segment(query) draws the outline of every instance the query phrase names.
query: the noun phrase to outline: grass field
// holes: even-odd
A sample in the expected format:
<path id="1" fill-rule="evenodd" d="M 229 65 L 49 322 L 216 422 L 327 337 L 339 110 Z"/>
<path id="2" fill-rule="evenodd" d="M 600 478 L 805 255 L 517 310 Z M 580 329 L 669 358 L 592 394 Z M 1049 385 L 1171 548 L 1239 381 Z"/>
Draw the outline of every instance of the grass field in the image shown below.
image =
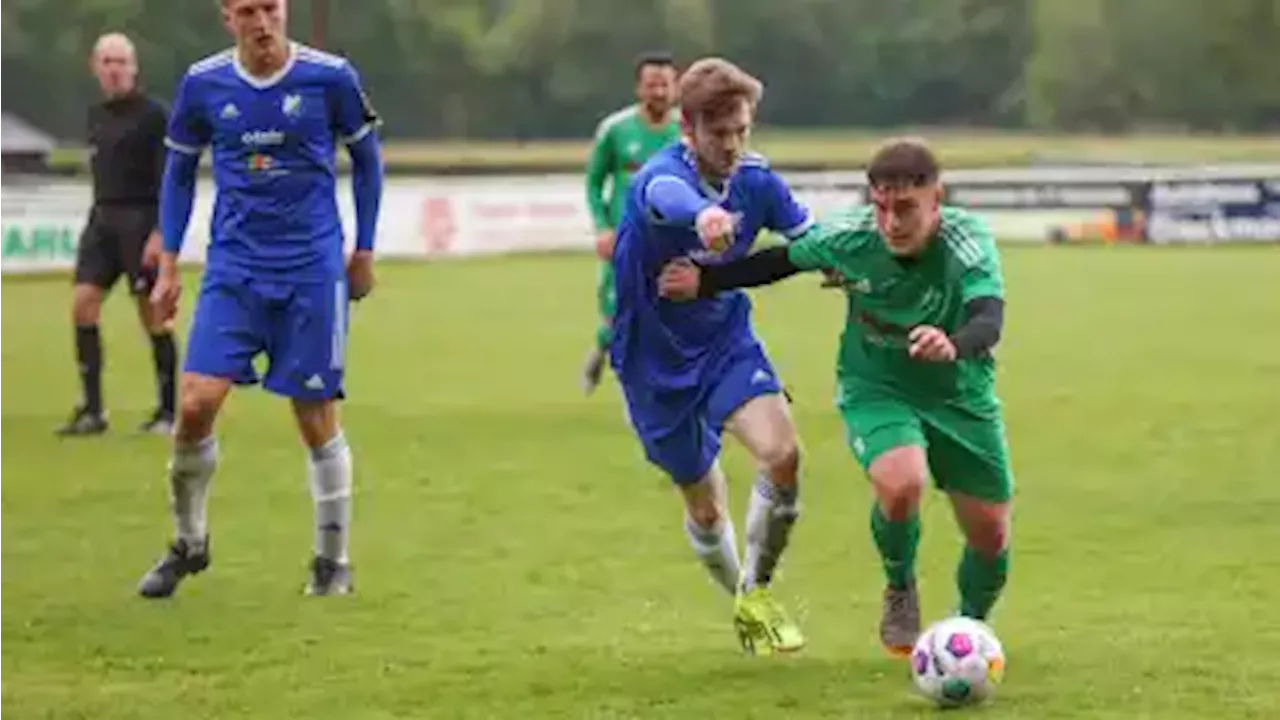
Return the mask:
<path id="1" fill-rule="evenodd" d="M 1126 135 L 1066 135 L 989 131 L 964 131 L 924 128 L 913 131 L 806 130 L 762 129 L 753 136 L 753 143 L 780 168 L 819 167 L 846 169 L 862 167 L 880 143 L 891 134 L 917 134 L 930 139 L 948 167 L 1015 166 L 1039 161 L 1139 163 L 1280 162 L 1280 143 L 1275 135 L 1193 135 L 1182 133 L 1149 133 Z M 508 171 L 581 171 L 589 154 L 589 140 L 481 141 L 416 141 L 391 138 L 384 147 L 388 170 L 407 172 L 469 172 L 504 169 Z M 82 163 L 83 151 L 68 148 L 55 153 L 53 164 L 68 168 Z M 346 155 L 340 152 L 338 161 L 346 163 Z"/>
<path id="2" fill-rule="evenodd" d="M 377 295 L 353 313 L 347 428 L 357 455 L 356 597 L 314 600 L 299 595 L 310 550 L 310 508 L 303 463 L 284 405 L 256 390 L 235 395 L 221 424 L 223 459 L 211 507 L 214 565 L 170 602 L 147 603 L 134 596 L 134 581 L 158 554 L 168 534 L 164 441 L 130 434 L 152 404 L 146 353 L 124 298 L 114 298 L 107 317 L 107 396 L 116 428 L 104 439 L 60 443 L 49 434 L 75 400 L 64 278 L 3 283 L 3 437 L 9 449 L 3 488 L 3 711 L 10 718 L 682 718 L 927 717 L 935 713 L 911 694 L 904 664 L 883 657 L 875 641 L 881 576 L 867 528 L 868 494 L 830 406 L 832 358 L 842 310 L 840 298 L 803 279 L 757 293 L 759 326 L 794 391 L 807 454 L 806 509 L 777 590 L 803 620 L 812 644 L 798 657 L 765 661 L 738 656 L 724 599 L 710 586 L 686 548 L 675 496 L 643 461 L 624 426 L 614 385 L 589 400 L 577 394 L 575 373 L 592 331 L 592 260 L 558 255 L 384 267 Z M 1000 376 L 1020 486 L 1010 587 L 994 621 L 1011 659 L 1002 695 L 979 715 L 990 718 L 1272 718 L 1280 716 L 1280 551 L 1280 341 L 1277 249 L 1011 248 L 1004 255 L 1011 305 Z M 945 505 L 934 495 L 927 504 L 921 567 L 926 616 L 935 619 L 951 607 L 958 538 Z M 740 515 L 749 466 L 735 447 L 727 457 Z"/>

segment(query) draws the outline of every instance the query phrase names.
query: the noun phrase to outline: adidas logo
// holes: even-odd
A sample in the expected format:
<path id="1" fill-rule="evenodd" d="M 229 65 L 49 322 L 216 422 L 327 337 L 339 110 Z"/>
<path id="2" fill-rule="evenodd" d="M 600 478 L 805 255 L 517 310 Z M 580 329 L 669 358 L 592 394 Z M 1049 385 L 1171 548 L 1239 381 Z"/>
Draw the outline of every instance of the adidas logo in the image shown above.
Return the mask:
<path id="1" fill-rule="evenodd" d="M 312 390 L 323 390 L 325 386 L 323 379 L 318 375 L 312 375 L 304 384 L 304 388 Z"/>
<path id="2" fill-rule="evenodd" d="M 770 382 L 772 379 L 772 375 L 763 369 L 757 369 L 751 377 L 751 384 L 761 384 Z"/>
<path id="3" fill-rule="evenodd" d="M 234 119 L 240 117 L 240 112 L 236 106 L 232 103 L 228 103 L 221 108 L 220 117 L 225 120 Z"/>

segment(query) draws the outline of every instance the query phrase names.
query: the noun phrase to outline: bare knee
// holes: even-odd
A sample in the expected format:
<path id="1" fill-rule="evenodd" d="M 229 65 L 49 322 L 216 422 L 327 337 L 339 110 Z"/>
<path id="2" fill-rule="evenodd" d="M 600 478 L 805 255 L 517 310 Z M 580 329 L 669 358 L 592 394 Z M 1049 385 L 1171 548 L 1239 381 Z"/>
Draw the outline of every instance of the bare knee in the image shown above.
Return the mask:
<path id="1" fill-rule="evenodd" d="M 211 435 L 217 415 L 229 389 L 230 382 L 222 379 L 192 374 L 183 374 L 180 383 L 176 436 L 179 442 L 195 442 Z"/>
<path id="2" fill-rule="evenodd" d="M 761 468 L 775 484 L 784 485 L 793 485 L 797 482 L 800 460 L 800 453 L 797 440 L 794 434 L 779 436 L 763 446 L 757 458 Z"/>
<path id="3" fill-rule="evenodd" d="M 309 401 L 296 400 L 292 403 L 302 441 L 310 448 L 321 448 L 336 436 L 340 430 L 336 403 L 331 400 Z"/>
<path id="4" fill-rule="evenodd" d="M 81 326 L 90 326 L 99 324 L 102 300 L 102 290 L 96 286 L 85 284 L 79 284 L 74 287 L 72 313 L 74 325 Z"/>
<path id="5" fill-rule="evenodd" d="M 918 509 L 928 478 L 928 468 L 923 448 L 916 446 L 905 446 L 889 450 L 875 460 L 869 470 L 879 505 L 887 518 L 894 521 L 906 519 Z"/>

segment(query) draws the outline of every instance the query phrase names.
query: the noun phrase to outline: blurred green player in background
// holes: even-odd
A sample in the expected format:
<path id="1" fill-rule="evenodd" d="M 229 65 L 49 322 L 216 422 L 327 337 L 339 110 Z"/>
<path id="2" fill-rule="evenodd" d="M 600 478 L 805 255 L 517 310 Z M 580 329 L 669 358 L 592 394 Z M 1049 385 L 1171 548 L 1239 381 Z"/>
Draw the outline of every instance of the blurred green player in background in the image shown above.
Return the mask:
<path id="1" fill-rule="evenodd" d="M 637 103 L 612 113 L 598 125 L 586 173 L 586 196 L 597 234 L 596 247 L 601 263 L 597 291 L 597 302 L 600 321 L 594 344 L 583 369 L 583 388 L 589 395 L 599 383 L 607 357 L 607 348 L 612 336 L 612 321 L 615 305 L 612 257 L 615 231 L 620 220 L 631 177 L 658 151 L 680 139 L 679 115 L 675 108 L 677 70 L 672 55 L 655 51 L 639 56 L 635 65 Z"/>
<path id="2" fill-rule="evenodd" d="M 987 225 L 965 210 L 943 206 L 938 162 L 922 142 L 907 140 L 888 143 L 874 157 L 867 171 L 871 204 L 830 220 L 785 246 L 768 249 L 734 262 L 699 266 L 685 259 L 667 265 L 659 282 L 662 296 L 678 300 L 710 296 L 725 289 L 771 283 L 799 272 L 820 270 L 838 275 L 848 297 L 848 314 L 837 365 L 837 401 L 852 452 L 869 476 L 876 496 L 870 523 L 886 576 L 880 631 L 881 641 L 892 654 L 909 653 L 921 629 L 914 568 L 920 533 L 918 508 L 928 478 L 949 495 L 966 542 L 957 572 L 960 614 L 985 621 L 1006 583 L 1011 501 L 1014 488 L 1001 406 L 994 389 L 995 365 L 992 353 L 1003 328 L 1004 288 L 997 249 Z"/>

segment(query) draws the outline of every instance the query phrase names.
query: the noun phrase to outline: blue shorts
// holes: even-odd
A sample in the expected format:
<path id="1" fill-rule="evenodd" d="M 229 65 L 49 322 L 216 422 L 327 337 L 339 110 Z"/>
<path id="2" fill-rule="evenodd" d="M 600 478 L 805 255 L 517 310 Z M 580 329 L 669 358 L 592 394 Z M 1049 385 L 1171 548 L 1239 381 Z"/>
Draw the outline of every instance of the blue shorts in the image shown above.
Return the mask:
<path id="1" fill-rule="evenodd" d="M 260 353 L 265 353 L 269 362 L 262 386 L 273 393 L 301 400 L 325 400 L 343 397 L 343 376 L 348 322 L 347 317 L 348 295 L 345 277 L 318 283 L 295 283 L 252 279 L 209 271 L 204 276 L 189 336 L 184 369 L 188 372 L 230 379 L 237 384 L 254 384 L 260 381 L 252 363 Z"/>
<path id="2" fill-rule="evenodd" d="M 747 402 L 759 396 L 782 393 L 782 387 L 762 347 L 755 345 L 735 352 L 719 363 L 718 371 L 710 373 L 702 386 L 678 391 L 657 391 L 620 377 L 630 420 L 649 461 L 667 473 L 677 485 L 697 483 L 711 468 L 721 452 L 721 435 L 730 417 Z"/>

